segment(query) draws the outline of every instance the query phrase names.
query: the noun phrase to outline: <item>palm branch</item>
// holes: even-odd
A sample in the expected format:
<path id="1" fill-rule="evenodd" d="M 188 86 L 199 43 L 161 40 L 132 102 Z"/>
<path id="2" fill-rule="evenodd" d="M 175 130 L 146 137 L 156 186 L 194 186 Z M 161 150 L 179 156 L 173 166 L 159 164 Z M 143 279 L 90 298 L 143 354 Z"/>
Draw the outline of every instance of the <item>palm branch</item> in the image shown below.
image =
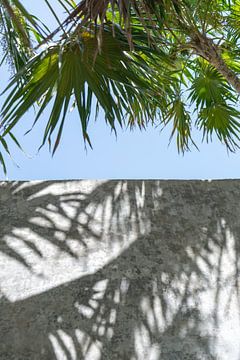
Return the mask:
<path id="1" fill-rule="evenodd" d="M 2 2 L 2 22 L 8 20 L 8 24 L 16 30 L 16 39 L 5 38 L 6 48 L 14 49 L 9 52 L 16 71 L 5 91 L 7 95 L 1 111 L 1 135 L 0 140 L 5 151 L 4 141 L 27 111 L 36 103 L 38 107 L 34 124 L 39 120 L 47 106 L 51 107 L 50 115 L 43 137 L 43 142 L 55 140 L 51 151 L 55 152 L 61 138 L 68 111 L 72 107 L 76 108 L 80 118 L 84 140 L 91 145 L 88 129 L 90 115 L 94 110 L 94 104 L 104 112 L 106 121 L 115 132 L 115 124 L 144 127 L 149 123 L 156 123 L 162 126 L 172 124 L 171 137 L 176 137 L 178 151 L 187 151 L 194 142 L 192 138 L 192 128 L 197 127 L 208 142 L 215 133 L 220 141 L 233 151 L 239 146 L 239 111 L 237 107 L 238 96 L 240 92 L 238 43 L 240 35 L 238 17 L 239 1 L 175 0 L 100 0 L 84 0 L 77 4 L 69 0 L 58 0 L 67 14 L 62 22 L 48 0 L 44 0 L 57 20 L 58 28 L 51 30 L 44 28 L 39 19 L 31 16 L 18 0 Z M 3 156 L 0 160 L 3 164 Z"/>

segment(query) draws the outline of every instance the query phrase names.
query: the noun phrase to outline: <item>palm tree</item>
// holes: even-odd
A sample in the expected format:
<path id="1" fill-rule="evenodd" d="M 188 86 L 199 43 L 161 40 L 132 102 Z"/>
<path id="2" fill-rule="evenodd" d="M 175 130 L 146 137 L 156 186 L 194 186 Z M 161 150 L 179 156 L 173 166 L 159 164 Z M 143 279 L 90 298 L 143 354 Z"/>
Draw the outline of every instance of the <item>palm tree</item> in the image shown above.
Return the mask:
<path id="1" fill-rule="evenodd" d="M 187 151 L 194 142 L 192 138 L 192 127 L 198 128 L 206 141 L 211 141 L 213 134 L 232 151 L 239 147 L 240 113 L 237 106 L 240 89 L 239 41 L 240 37 L 240 0 L 83 0 L 78 4 L 71 0 L 58 0 L 66 15 L 62 22 L 48 0 L 43 0 L 58 21 L 59 26 L 53 31 L 48 30 L 36 17 L 29 14 L 20 0 L 1 0 L 0 5 L 0 15 L 3 50 L 3 59 L 8 58 L 16 72 L 5 90 L 7 96 L 1 110 L 1 142 L 3 150 L 10 152 L 5 138 L 10 137 L 20 146 L 12 131 L 28 109 L 37 103 L 37 111 L 34 124 L 38 121 L 46 107 L 51 105 L 51 113 L 44 132 L 42 145 L 54 137 L 53 154 L 59 144 L 69 108 L 75 107 L 79 114 L 84 140 L 91 145 L 88 130 L 89 118 L 94 109 L 97 117 L 99 108 L 103 110 L 106 121 L 115 132 L 115 124 L 144 127 L 149 123 L 156 123 L 162 126 L 172 124 L 171 138 L 175 136 L 179 151 Z M 0 152 L 0 161 L 5 169 L 4 157 Z"/>

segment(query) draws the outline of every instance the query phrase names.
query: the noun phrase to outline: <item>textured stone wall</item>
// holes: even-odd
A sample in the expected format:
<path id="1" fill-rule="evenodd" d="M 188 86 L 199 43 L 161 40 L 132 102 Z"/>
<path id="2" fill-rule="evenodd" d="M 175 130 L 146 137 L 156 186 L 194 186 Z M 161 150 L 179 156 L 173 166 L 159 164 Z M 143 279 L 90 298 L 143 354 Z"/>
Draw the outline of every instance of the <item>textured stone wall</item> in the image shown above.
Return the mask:
<path id="1" fill-rule="evenodd" d="M 0 182 L 0 360 L 7 360 L 167 360 L 240 360 L 240 272 L 240 181 L 136 181 L 118 180 L 112 181 Z"/>

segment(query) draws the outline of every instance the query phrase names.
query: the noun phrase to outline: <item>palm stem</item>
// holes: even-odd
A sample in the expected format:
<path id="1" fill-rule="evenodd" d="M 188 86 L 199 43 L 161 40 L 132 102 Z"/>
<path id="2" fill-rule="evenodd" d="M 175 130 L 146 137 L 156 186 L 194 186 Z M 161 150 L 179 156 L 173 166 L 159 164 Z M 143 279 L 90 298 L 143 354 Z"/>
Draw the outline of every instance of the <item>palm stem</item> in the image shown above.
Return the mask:
<path id="1" fill-rule="evenodd" d="M 216 68 L 219 72 L 226 80 L 236 91 L 240 96 L 240 79 L 236 73 L 227 65 L 222 56 L 220 48 L 215 44 L 214 44 L 213 40 L 205 35 L 199 34 L 193 39 L 192 43 L 196 53 L 200 56 L 207 60 L 210 64 Z"/>

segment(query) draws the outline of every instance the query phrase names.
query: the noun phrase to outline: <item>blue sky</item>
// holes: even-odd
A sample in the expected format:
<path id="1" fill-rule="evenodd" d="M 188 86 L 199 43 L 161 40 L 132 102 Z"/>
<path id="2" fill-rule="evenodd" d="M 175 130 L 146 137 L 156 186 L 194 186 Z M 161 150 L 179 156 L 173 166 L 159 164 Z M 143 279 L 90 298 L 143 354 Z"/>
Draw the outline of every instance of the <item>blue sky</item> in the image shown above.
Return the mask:
<path id="1" fill-rule="evenodd" d="M 103 116 L 99 117 L 96 124 L 92 118 L 89 132 L 93 146 L 93 151 L 89 147 L 86 151 L 81 134 L 80 121 L 76 112 L 70 114 L 66 123 L 63 139 L 53 159 L 46 146 L 37 154 L 37 149 L 40 144 L 44 126 L 48 116 L 46 112 L 37 126 L 28 135 L 22 136 L 31 126 L 35 113 L 31 111 L 24 116 L 20 125 L 15 129 L 15 133 L 29 156 L 27 157 L 18 150 L 15 146 L 11 146 L 13 158 L 19 166 L 18 168 L 11 160 L 7 158 L 9 180 L 58 179 L 96 179 L 132 178 L 151 179 L 155 178 L 166 179 L 205 179 L 228 178 L 240 178 L 240 151 L 234 154 L 229 154 L 224 147 L 217 140 L 210 144 L 202 144 L 198 141 L 200 152 L 194 148 L 183 156 L 178 154 L 174 141 L 168 146 L 169 130 L 163 130 L 160 134 L 160 128 L 149 127 L 146 131 L 132 131 L 119 129 L 117 138 L 105 124 Z M 23 0 L 24 4 L 29 8 L 46 23 L 51 24 L 54 28 L 54 21 L 43 6 L 43 1 Z M 7 68 L 1 68 L 2 78 L 1 86 L 3 87 L 9 75 Z M 5 180 L 4 175 L 0 172 L 0 179 Z"/>

